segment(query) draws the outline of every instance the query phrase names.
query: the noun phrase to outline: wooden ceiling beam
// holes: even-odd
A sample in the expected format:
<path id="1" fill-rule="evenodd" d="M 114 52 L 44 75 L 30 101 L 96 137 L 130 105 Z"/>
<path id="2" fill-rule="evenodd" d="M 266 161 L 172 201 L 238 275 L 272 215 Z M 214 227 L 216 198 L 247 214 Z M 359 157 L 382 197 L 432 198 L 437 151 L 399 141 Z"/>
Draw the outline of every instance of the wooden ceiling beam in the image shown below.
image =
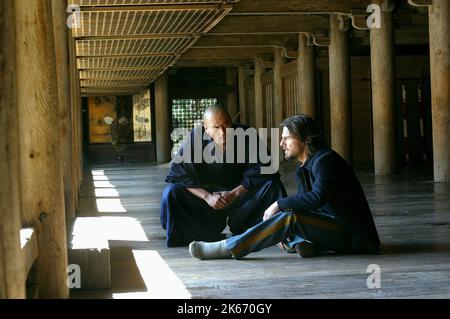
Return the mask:
<path id="1" fill-rule="evenodd" d="M 297 49 L 298 45 L 298 34 L 287 34 L 265 35 L 212 35 L 206 34 L 194 44 L 192 48 L 224 47 L 284 47 L 288 49 Z"/>
<path id="2" fill-rule="evenodd" d="M 81 97 L 95 97 L 114 96 L 131 96 L 139 93 L 138 91 L 132 92 L 125 92 L 101 93 L 89 93 L 83 92 L 81 93 Z"/>
<path id="3" fill-rule="evenodd" d="M 283 50 L 284 57 L 289 58 L 298 58 L 298 51 L 295 49 L 286 49 L 285 47 L 273 46 L 269 46 L 254 46 L 250 47 L 242 46 L 213 46 L 209 47 L 193 48 L 185 54 L 180 57 L 180 59 L 188 59 L 200 57 L 216 59 L 229 58 L 257 58 L 272 59 L 274 53 L 273 49 L 278 48 Z"/>
<path id="4" fill-rule="evenodd" d="M 217 67 L 236 67 L 240 65 L 252 66 L 254 62 L 254 58 L 234 58 L 212 59 L 205 59 L 199 58 L 201 59 L 182 59 L 177 61 L 177 63 L 172 67 L 177 68 L 196 68 Z"/>
<path id="5" fill-rule="evenodd" d="M 213 59 L 236 58 L 253 58 L 268 55 L 273 55 L 273 49 L 268 47 L 258 48 L 251 47 L 243 48 L 245 47 L 235 48 L 228 48 L 193 48 L 189 50 L 181 56 L 180 60 L 189 59 Z"/>
<path id="6" fill-rule="evenodd" d="M 294 13 L 301 13 L 305 14 L 310 13 L 351 13 L 352 10 L 357 9 L 365 9 L 373 1 L 369 0 L 322 0 L 320 1 L 304 0 L 242 0 L 234 4 L 233 11 L 228 15 L 270 14 L 277 13 L 291 14 Z"/>
<path id="7" fill-rule="evenodd" d="M 318 29 L 329 29 L 329 15 L 309 15 L 287 16 L 274 16 L 255 16 L 251 17 L 247 16 L 227 16 L 214 28 L 207 34 L 212 35 L 221 35 L 232 34 L 237 35 L 258 34 L 262 35 L 267 34 L 299 33 L 303 32 L 308 33 L 313 32 Z"/>

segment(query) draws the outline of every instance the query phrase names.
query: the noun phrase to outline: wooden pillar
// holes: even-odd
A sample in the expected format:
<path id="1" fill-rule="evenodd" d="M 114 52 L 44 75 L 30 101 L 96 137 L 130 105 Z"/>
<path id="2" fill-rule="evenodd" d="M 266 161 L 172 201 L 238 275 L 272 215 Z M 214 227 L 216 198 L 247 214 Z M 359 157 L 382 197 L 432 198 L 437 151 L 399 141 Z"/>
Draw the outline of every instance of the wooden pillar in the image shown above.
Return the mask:
<path id="1" fill-rule="evenodd" d="M 78 191 L 80 191 L 83 180 L 83 132 L 82 99 L 80 85 L 80 79 L 78 69 L 76 75 L 76 79 L 78 84 L 77 87 L 77 144 L 77 156 L 78 162 L 77 160 L 78 182 Z"/>
<path id="2" fill-rule="evenodd" d="M 264 121 L 265 117 L 263 103 L 263 94 L 261 77 L 264 72 L 263 62 L 260 58 L 255 58 L 255 72 L 254 77 L 255 85 L 254 92 L 255 90 L 255 95 L 254 99 L 255 103 L 255 126 L 257 129 L 265 127 Z"/>
<path id="3" fill-rule="evenodd" d="M 330 111 L 331 133 L 331 147 L 338 153 L 350 164 L 352 163 L 352 145 L 351 124 L 352 120 L 351 115 L 350 70 L 350 61 L 348 47 L 348 33 L 342 26 L 340 27 L 339 22 L 340 16 L 333 14 L 330 17 L 330 35 L 329 58 L 330 96 Z"/>
<path id="4" fill-rule="evenodd" d="M 300 108 L 301 112 L 309 115 L 315 118 L 316 98 L 316 81 L 315 58 L 314 46 L 308 44 L 308 37 L 304 34 L 300 33 L 299 36 L 298 61 L 298 80 L 299 86 Z"/>
<path id="5" fill-rule="evenodd" d="M 75 129 L 75 118 L 76 100 L 75 85 L 76 87 L 75 78 L 76 67 L 75 50 L 75 44 L 70 31 L 68 37 L 69 64 L 70 78 L 70 97 L 71 101 L 70 116 L 70 129 L 71 141 L 69 145 L 71 149 L 71 160 L 70 158 L 72 168 L 71 173 L 74 206 L 76 211 L 78 207 L 78 190 L 77 173 L 75 168 L 76 164 L 75 140 L 76 136 Z"/>
<path id="6" fill-rule="evenodd" d="M 282 51 L 284 49 L 279 48 L 275 48 L 274 51 L 274 112 L 273 117 L 275 122 L 276 128 L 283 120 L 284 113 L 283 106 L 283 91 L 282 87 L 283 81 L 282 83 L 281 66 L 282 64 L 286 63 L 287 59 L 283 56 Z"/>
<path id="7" fill-rule="evenodd" d="M 168 84 L 168 76 L 166 72 L 157 79 L 155 83 L 155 99 L 156 109 L 155 113 L 156 121 L 156 143 L 157 161 L 159 164 L 169 162 L 171 159 L 170 139 L 169 126 L 169 109 Z"/>
<path id="8" fill-rule="evenodd" d="M 238 113 L 238 109 L 236 89 L 237 85 L 237 73 L 235 69 L 230 67 L 226 69 L 226 80 L 227 90 L 226 101 L 227 105 L 226 106 L 230 114 L 233 120 Z M 238 123 L 239 119 L 239 118 L 235 119 Z"/>
<path id="9" fill-rule="evenodd" d="M 240 120 L 241 125 L 242 124 L 247 124 L 246 111 L 247 113 L 246 100 L 246 93 L 245 89 L 246 73 L 245 69 L 243 66 L 239 66 L 238 71 L 238 79 L 239 99 Z"/>
<path id="10" fill-rule="evenodd" d="M 71 120 L 70 85 L 69 60 L 67 22 L 66 15 L 67 1 L 55 0 L 51 0 L 52 8 L 54 28 L 57 79 L 58 93 L 59 117 L 60 121 L 61 153 L 61 160 L 63 167 L 64 195 L 65 203 L 65 210 L 66 218 L 75 218 L 75 206 L 73 193 L 72 172 L 72 156 L 71 141 L 72 137 Z"/>
<path id="11" fill-rule="evenodd" d="M 25 298 L 25 284 L 24 267 L 22 258 L 19 234 L 21 226 L 21 219 L 19 193 L 19 184 L 20 178 L 18 162 L 19 150 L 18 115 L 16 90 L 15 61 L 14 0 L 0 1 L 0 61 L 0 107 L 0 153 L 3 157 L 0 161 L 0 266 L 0 299 L 15 298 Z"/>
<path id="12" fill-rule="evenodd" d="M 72 157 L 73 159 L 72 164 L 74 191 L 75 208 L 78 209 L 78 197 L 83 179 L 83 162 L 82 152 L 83 148 L 82 145 L 83 141 L 82 132 L 82 101 L 80 84 L 79 71 L 77 66 L 76 45 L 75 40 L 72 35 L 70 30 L 68 37 L 70 80 L 71 102 L 71 110 L 72 124 L 71 122 L 72 130 Z"/>
<path id="13" fill-rule="evenodd" d="M 450 135 L 450 1 L 446 0 L 433 0 L 432 4 L 429 8 L 430 59 L 431 81 L 432 107 L 433 150 L 434 174 L 434 180 L 437 182 L 450 182 L 450 143 L 449 139 Z"/>
<path id="14" fill-rule="evenodd" d="M 372 28 L 370 31 L 371 55 L 372 93 L 373 125 L 374 161 L 375 175 L 388 175 L 395 172 L 396 168 L 395 143 L 395 60 L 392 18 L 391 12 L 381 11 L 381 28 Z M 374 3 L 382 6 L 383 0 L 375 0 Z"/>
<path id="15" fill-rule="evenodd" d="M 75 77 L 75 84 L 76 82 L 75 91 L 76 101 L 75 108 L 75 132 L 76 154 L 76 165 L 78 193 L 80 191 L 83 179 L 82 161 L 83 161 L 82 153 L 83 149 L 82 111 L 82 101 L 80 83 L 80 78 L 78 68 L 76 68 Z"/>
<path id="16" fill-rule="evenodd" d="M 36 262 L 36 271 L 39 288 L 39 296 L 43 298 L 66 298 L 70 295 L 67 283 L 67 249 L 64 207 L 64 192 L 61 161 L 61 142 L 59 126 L 58 97 L 57 93 L 55 52 L 52 17 L 51 0 L 16 0 L 15 5 L 16 18 L 17 72 L 19 119 L 19 128 L 21 153 L 19 159 L 21 179 L 20 183 L 21 207 L 23 214 L 23 221 L 26 226 L 30 225 L 34 226 L 38 240 L 39 256 Z"/>
<path id="17" fill-rule="evenodd" d="M 70 162 L 71 168 L 72 190 L 73 190 L 72 197 L 74 203 L 75 213 L 78 208 L 78 198 L 80 186 L 79 159 L 78 148 L 79 133 L 77 116 L 81 101 L 80 102 L 79 90 L 80 92 L 79 84 L 76 54 L 75 41 L 70 32 L 69 31 L 68 38 L 69 63 L 70 81 L 70 100 L 71 104 L 70 113 L 70 130 L 71 140 L 69 146 L 71 150 L 71 155 Z M 72 218 L 76 216 L 66 216 Z"/>

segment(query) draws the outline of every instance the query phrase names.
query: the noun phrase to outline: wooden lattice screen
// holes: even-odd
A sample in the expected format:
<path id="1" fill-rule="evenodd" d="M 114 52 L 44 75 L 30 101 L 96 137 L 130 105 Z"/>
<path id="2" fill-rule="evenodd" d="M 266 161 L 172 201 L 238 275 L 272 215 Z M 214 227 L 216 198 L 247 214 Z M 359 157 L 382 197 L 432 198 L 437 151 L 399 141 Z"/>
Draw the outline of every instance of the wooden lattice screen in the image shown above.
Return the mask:
<path id="1" fill-rule="evenodd" d="M 282 65 L 281 69 L 282 85 L 282 96 L 283 118 L 285 118 L 300 113 L 300 97 L 298 77 L 298 71 L 297 60 L 289 63 Z"/>
<path id="2" fill-rule="evenodd" d="M 282 79 L 283 101 L 283 117 L 289 117 L 299 113 L 299 96 L 298 75 L 296 72 L 286 76 Z"/>
<path id="3" fill-rule="evenodd" d="M 223 19 L 225 15 L 232 10 L 232 3 L 238 0 L 77 0 L 69 0 L 69 4 L 74 11 L 73 15 L 74 19 L 72 35 L 75 39 L 77 66 L 80 73 L 80 81 L 81 91 L 84 96 L 93 95 L 111 95 L 134 94 L 147 87 L 171 66 L 175 64 L 179 57 L 191 47 L 199 39 L 201 35 L 207 32 Z"/>

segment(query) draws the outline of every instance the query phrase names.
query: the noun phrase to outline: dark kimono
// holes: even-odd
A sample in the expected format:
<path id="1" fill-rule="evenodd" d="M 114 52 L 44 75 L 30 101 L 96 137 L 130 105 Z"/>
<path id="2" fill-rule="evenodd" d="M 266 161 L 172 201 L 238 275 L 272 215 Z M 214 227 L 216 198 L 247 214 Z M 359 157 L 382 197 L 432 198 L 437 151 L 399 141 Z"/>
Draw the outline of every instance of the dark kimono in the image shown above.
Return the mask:
<path id="1" fill-rule="evenodd" d="M 222 232 L 228 223 L 230 231 L 234 234 L 239 234 L 260 222 L 264 212 L 269 206 L 282 197 L 287 196 L 278 172 L 271 174 L 261 174 L 262 163 L 250 161 L 250 150 L 249 143 L 245 143 L 245 157 L 245 161 L 238 161 L 237 143 L 235 143 L 234 159 L 227 161 L 225 152 L 221 157 L 212 151 L 212 155 L 216 155 L 223 161 L 208 163 L 203 160 L 198 162 L 199 151 L 203 152 L 207 146 L 214 142 L 210 140 L 201 140 L 201 147 L 195 148 L 194 143 L 196 139 L 195 134 L 204 134 L 204 128 L 199 126 L 192 130 L 179 152 L 178 156 L 185 156 L 189 152 L 188 161 L 175 160 L 171 164 L 166 180 L 170 185 L 166 187 L 162 194 L 161 213 L 160 218 L 162 226 L 166 231 L 167 247 L 185 246 L 194 240 L 213 241 L 223 238 Z M 249 191 L 224 209 L 218 210 L 211 207 L 203 200 L 190 193 L 186 188 L 202 188 L 211 193 L 221 191 L 229 191 L 241 185 Z M 248 128 L 240 125 L 233 125 L 234 128 Z M 266 147 L 258 143 L 258 147 Z M 190 145 L 190 153 L 187 149 Z"/>

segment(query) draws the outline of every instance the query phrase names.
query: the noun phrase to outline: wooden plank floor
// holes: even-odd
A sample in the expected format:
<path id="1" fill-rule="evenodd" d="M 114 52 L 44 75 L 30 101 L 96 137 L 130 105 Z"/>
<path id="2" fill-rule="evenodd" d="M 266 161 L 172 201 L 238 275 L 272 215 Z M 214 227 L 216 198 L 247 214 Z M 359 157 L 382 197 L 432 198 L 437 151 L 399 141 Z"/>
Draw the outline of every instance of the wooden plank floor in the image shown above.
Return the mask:
<path id="1" fill-rule="evenodd" d="M 108 212 L 108 208 L 99 209 L 91 173 L 86 176 L 81 195 L 79 216 L 110 216 L 118 218 L 134 218 L 145 233 L 145 238 L 136 240 L 132 234 L 112 234 L 110 242 L 111 252 L 112 289 L 100 291 L 72 291 L 72 298 L 256 298 L 450 298 L 450 183 L 433 183 L 430 170 L 413 169 L 391 177 L 376 177 L 368 173 L 358 173 L 369 201 L 382 243 L 382 251 L 380 255 L 325 256 L 303 259 L 291 254 L 286 254 L 273 247 L 251 255 L 241 261 L 229 260 L 200 261 L 190 257 L 187 248 L 166 248 L 164 244 L 164 233 L 159 224 L 160 199 L 168 166 L 153 166 L 149 164 L 126 163 L 122 165 L 108 165 L 92 167 L 96 174 L 118 192 L 115 202 L 119 200 L 123 212 Z M 377 264 L 381 270 L 381 289 L 371 289 L 367 288 L 367 267 L 371 264 Z M 281 167 L 282 176 L 289 193 L 294 193 L 293 166 L 289 164 Z M 155 259 L 136 260 L 135 251 L 151 254 Z M 99 183 L 97 189 L 108 185 Z"/>

